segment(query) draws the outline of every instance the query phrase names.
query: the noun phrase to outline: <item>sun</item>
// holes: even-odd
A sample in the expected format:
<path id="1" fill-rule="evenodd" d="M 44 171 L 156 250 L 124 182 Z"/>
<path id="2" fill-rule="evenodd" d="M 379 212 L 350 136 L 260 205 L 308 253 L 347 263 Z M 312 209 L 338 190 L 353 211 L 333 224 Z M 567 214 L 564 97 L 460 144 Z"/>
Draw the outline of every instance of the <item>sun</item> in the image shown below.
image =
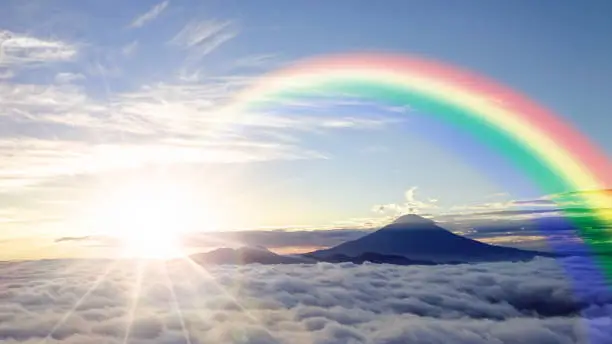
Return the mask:
<path id="1" fill-rule="evenodd" d="M 156 259 L 168 259 L 182 255 L 181 235 L 199 225 L 198 221 L 209 227 L 214 223 L 212 216 L 205 214 L 204 207 L 199 208 L 197 204 L 186 189 L 173 183 L 157 181 L 143 181 L 125 186 L 109 194 L 103 204 L 98 206 L 96 218 L 98 225 L 102 225 L 102 231 L 106 234 L 119 239 L 122 247 L 122 255 L 128 257 Z"/>

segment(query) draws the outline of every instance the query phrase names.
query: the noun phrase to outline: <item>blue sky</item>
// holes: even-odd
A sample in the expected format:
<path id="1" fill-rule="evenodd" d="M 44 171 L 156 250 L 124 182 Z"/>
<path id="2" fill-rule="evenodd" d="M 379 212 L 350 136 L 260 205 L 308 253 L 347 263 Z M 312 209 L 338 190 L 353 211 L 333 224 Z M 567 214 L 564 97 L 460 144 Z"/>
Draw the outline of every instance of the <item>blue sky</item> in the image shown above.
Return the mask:
<path id="1" fill-rule="evenodd" d="M 90 232 L 92 219 L 85 219 L 105 196 L 144 179 L 152 189 L 158 184 L 180 182 L 227 227 L 292 226 L 358 226 L 369 221 L 378 221 L 410 206 L 430 213 L 507 206 L 511 200 L 540 197 L 535 190 L 520 186 L 522 176 L 513 174 L 501 161 L 463 136 L 455 148 L 441 138 L 443 127 L 423 126 L 411 119 L 409 112 L 366 103 L 319 105 L 307 111 L 292 109 L 231 120 L 218 118 L 214 111 L 230 101 L 237 91 L 255 82 L 257 77 L 300 59 L 331 53 L 373 51 L 417 54 L 477 71 L 526 94 L 557 113 L 601 146 L 608 156 L 612 150 L 610 134 L 612 99 L 608 94 L 612 87 L 612 21 L 608 20 L 612 5 L 608 0 L 577 3 L 551 1 L 384 1 L 170 1 L 4 1 L 0 6 L 0 157 L 0 221 L 4 238 L 53 237 Z M 488 154 L 478 164 L 464 155 Z M 371 210 L 381 205 L 391 205 L 383 215 Z"/>

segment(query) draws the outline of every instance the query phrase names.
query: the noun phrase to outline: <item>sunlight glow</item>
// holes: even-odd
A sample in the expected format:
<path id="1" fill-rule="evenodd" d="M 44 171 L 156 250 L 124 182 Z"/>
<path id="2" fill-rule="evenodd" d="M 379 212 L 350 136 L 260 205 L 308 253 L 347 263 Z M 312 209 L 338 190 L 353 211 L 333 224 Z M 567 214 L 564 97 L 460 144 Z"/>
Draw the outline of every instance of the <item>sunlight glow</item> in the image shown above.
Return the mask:
<path id="1" fill-rule="evenodd" d="M 94 217 L 98 224 L 102 225 L 101 232 L 119 239 L 123 248 L 123 256 L 128 257 L 156 259 L 165 259 L 181 256 L 181 235 L 188 231 L 196 229 L 214 228 L 216 224 L 212 215 L 206 212 L 206 207 L 192 199 L 187 189 L 181 188 L 176 184 L 157 181 L 146 181 L 129 185 L 110 195 L 103 205 L 99 206 Z"/>

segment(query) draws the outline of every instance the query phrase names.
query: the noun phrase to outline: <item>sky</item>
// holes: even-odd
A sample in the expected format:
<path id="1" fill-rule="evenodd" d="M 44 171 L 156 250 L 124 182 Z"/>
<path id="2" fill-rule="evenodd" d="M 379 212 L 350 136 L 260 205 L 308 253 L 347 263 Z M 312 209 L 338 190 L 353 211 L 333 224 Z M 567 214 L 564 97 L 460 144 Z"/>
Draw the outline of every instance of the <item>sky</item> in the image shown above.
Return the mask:
<path id="1" fill-rule="evenodd" d="M 235 117 L 221 117 L 218 112 L 241 91 L 268 73 L 308 57 L 347 52 L 386 52 L 414 54 L 470 69 L 522 92 L 559 115 L 600 146 L 607 155 L 611 154 L 612 100 L 607 93 L 612 87 L 611 2 L 565 3 L 550 0 L 501 2 L 385 1 L 384 5 L 370 1 L 170 1 L 3 1 L 0 7 L 0 239 L 5 258 L 36 254 L 42 250 L 52 257 L 62 251 L 51 244 L 58 238 L 117 234 L 115 217 L 132 218 L 128 223 L 138 228 L 162 221 L 182 232 L 268 228 L 360 228 L 409 210 L 438 214 L 512 208 L 545 197 L 534 190 L 518 190 L 499 180 L 506 167 L 492 160 L 489 165 L 474 166 L 464 156 L 475 153 L 447 145 L 434 127 L 421 127 L 410 117 L 410 110 L 363 102 L 342 102 Z"/>

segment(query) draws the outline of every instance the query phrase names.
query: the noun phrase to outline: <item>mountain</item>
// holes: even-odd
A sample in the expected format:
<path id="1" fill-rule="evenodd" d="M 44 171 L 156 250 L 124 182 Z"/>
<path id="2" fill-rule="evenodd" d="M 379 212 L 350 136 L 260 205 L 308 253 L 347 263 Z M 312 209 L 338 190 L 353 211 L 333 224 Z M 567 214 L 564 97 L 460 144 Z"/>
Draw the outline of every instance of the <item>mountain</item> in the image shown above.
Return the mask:
<path id="1" fill-rule="evenodd" d="M 437 265 L 436 263 L 429 261 L 412 260 L 403 256 L 395 255 L 386 255 L 378 253 L 367 252 L 357 256 L 353 257 L 342 254 L 335 254 L 328 256 L 318 256 L 311 254 L 307 254 L 301 255 L 316 261 L 334 263 L 339 263 L 350 262 L 356 264 L 362 264 L 366 262 L 377 264 L 407 265 Z"/>
<path id="2" fill-rule="evenodd" d="M 322 257 L 317 257 L 306 254 L 302 255 L 287 256 L 279 255 L 261 247 L 243 247 L 238 249 L 228 248 L 220 248 L 210 252 L 194 254 L 190 256 L 191 260 L 200 265 L 236 265 L 255 264 L 255 263 L 268 265 L 281 264 L 314 264 L 318 262 L 340 263 L 349 262 L 356 264 L 361 264 L 368 262 L 379 264 L 408 265 L 436 265 L 433 262 L 412 260 L 402 256 L 392 255 L 387 255 L 370 252 L 366 252 L 357 256 L 350 256 L 339 254 Z"/>
<path id="3" fill-rule="evenodd" d="M 414 214 L 408 214 L 400 217 L 390 224 L 373 233 L 352 241 L 346 242 L 331 248 L 312 252 L 308 256 L 320 259 L 341 255 L 356 257 L 366 253 L 375 253 L 383 255 L 400 256 L 417 261 L 426 261 L 440 263 L 463 263 L 497 261 L 518 260 L 528 260 L 538 256 L 552 256 L 552 254 L 491 245 L 457 235 L 439 226 L 433 221 Z"/>
<path id="4" fill-rule="evenodd" d="M 400 216 L 392 223 L 375 232 L 355 240 L 346 242 L 331 248 L 300 255 L 285 256 L 274 253 L 262 247 L 222 248 L 210 252 L 194 254 L 190 258 L 198 264 L 227 264 L 238 265 L 258 263 L 263 264 L 313 264 L 319 262 L 341 263 L 346 262 L 361 264 L 365 262 L 401 265 L 425 265 L 471 263 L 480 262 L 530 260 L 537 256 L 557 257 L 556 254 L 524 250 L 487 244 L 455 234 L 439 226 L 433 221 L 414 214 Z"/>
<path id="5" fill-rule="evenodd" d="M 296 256 L 297 257 L 279 255 L 268 250 L 262 247 L 243 247 L 238 249 L 230 248 L 220 248 L 210 252 L 194 254 L 189 257 L 198 264 L 227 264 L 238 265 L 258 263 L 263 264 L 291 264 L 308 263 L 312 262 L 308 258 Z"/>

